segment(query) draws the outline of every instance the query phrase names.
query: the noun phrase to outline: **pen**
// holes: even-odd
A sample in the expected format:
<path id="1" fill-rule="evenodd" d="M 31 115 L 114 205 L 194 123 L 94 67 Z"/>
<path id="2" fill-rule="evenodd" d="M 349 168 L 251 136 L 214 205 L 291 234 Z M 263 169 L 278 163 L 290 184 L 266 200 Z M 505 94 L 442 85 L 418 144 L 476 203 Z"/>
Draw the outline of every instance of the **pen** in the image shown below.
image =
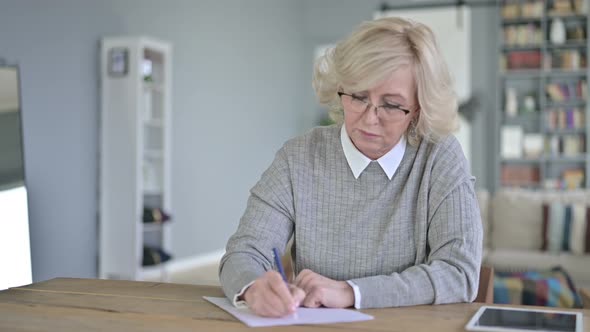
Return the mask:
<path id="1" fill-rule="evenodd" d="M 272 248 L 274 256 L 275 264 L 277 267 L 278 271 L 281 275 L 284 281 L 287 282 L 287 279 L 282 265 L 280 256 L 278 251 L 277 248 Z"/>
<path id="2" fill-rule="evenodd" d="M 273 257 L 274 255 L 275 264 L 277 267 L 278 271 L 281 275 L 284 281 L 288 284 L 288 283 L 284 270 L 279 253 L 277 249 L 278 248 L 273 248 Z M 296 311 L 295 310 L 291 316 L 292 316 L 292 318 L 298 319 L 298 315 Z M 293 307 L 293 311 L 294 310 L 299 306 L 299 302 Z"/>

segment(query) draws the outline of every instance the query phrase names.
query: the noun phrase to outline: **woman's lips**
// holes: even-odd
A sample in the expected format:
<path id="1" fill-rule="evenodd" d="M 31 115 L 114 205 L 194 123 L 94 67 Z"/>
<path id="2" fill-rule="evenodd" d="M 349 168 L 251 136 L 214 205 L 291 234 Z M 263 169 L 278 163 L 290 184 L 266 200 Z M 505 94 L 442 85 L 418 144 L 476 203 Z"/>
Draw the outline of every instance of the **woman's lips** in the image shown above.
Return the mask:
<path id="1" fill-rule="evenodd" d="M 364 137 L 369 138 L 376 138 L 380 135 L 378 135 L 364 131 L 359 129 L 359 131 Z"/>

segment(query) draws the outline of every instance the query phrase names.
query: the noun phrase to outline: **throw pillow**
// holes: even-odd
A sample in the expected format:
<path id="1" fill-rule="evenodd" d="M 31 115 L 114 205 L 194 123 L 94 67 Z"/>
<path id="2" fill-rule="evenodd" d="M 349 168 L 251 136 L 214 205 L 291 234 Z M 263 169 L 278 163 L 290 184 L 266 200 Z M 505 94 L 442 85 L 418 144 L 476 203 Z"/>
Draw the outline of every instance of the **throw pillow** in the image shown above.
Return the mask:
<path id="1" fill-rule="evenodd" d="M 494 303 L 501 304 L 533 305 L 542 306 L 573 308 L 581 308 L 582 304 L 581 299 L 569 275 L 560 267 L 556 267 L 549 271 L 505 272 L 496 272 L 494 279 Z"/>
<path id="2" fill-rule="evenodd" d="M 565 204 L 558 202 L 548 203 L 543 204 L 542 209 L 543 222 L 542 223 L 542 244 L 541 249 L 555 253 L 564 252 L 569 252 L 582 255 L 590 252 L 590 208 L 582 204 Z"/>

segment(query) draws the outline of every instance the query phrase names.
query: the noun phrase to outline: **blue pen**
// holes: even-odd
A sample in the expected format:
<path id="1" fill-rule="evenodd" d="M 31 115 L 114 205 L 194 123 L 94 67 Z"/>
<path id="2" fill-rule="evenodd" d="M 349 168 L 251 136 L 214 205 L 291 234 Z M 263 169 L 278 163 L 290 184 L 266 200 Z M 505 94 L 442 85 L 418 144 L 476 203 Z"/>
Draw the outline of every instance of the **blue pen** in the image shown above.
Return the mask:
<path id="1" fill-rule="evenodd" d="M 275 262 L 275 264 L 281 275 L 286 284 L 287 282 L 288 284 L 287 280 L 278 250 L 276 249 L 278 248 L 273 248 L 273 254 Z M 296 319 L 298 319 L 298 315 L 296 311 L 295 310 L 291 316 Z M 297 303 L 293 308 L 294 311 L 299 305 L 299 303 Z"/>
<path id="2" fill-rule="evenodd" d="M 287 279 L 282 265 L 280 256 L 278 251 L 277 248 L 272 248 L 274 256 L 275 264 L 277 267 L 279 271 L 278 271 L 281 275 L 284 281 L 287 282 Z"/>

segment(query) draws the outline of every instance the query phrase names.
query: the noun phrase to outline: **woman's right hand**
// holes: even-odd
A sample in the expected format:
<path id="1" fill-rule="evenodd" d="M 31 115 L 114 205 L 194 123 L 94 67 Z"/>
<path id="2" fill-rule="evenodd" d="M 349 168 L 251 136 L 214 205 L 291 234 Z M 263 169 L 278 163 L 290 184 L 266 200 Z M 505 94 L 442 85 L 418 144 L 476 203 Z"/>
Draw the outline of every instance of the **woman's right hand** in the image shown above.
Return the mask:
<path id="1" fill-rule="evenodd" d="M 281 317 L 293 313 L 300 305 L 304 299 L 306 294 L 302 289 L 293 285 L 289 285 L 283 280 L 281 275 L 275 271 L 268 271 L 256 280 L 243 294 L 243 298 L 249 307 L 255 314 L 266 317 Z"/>

